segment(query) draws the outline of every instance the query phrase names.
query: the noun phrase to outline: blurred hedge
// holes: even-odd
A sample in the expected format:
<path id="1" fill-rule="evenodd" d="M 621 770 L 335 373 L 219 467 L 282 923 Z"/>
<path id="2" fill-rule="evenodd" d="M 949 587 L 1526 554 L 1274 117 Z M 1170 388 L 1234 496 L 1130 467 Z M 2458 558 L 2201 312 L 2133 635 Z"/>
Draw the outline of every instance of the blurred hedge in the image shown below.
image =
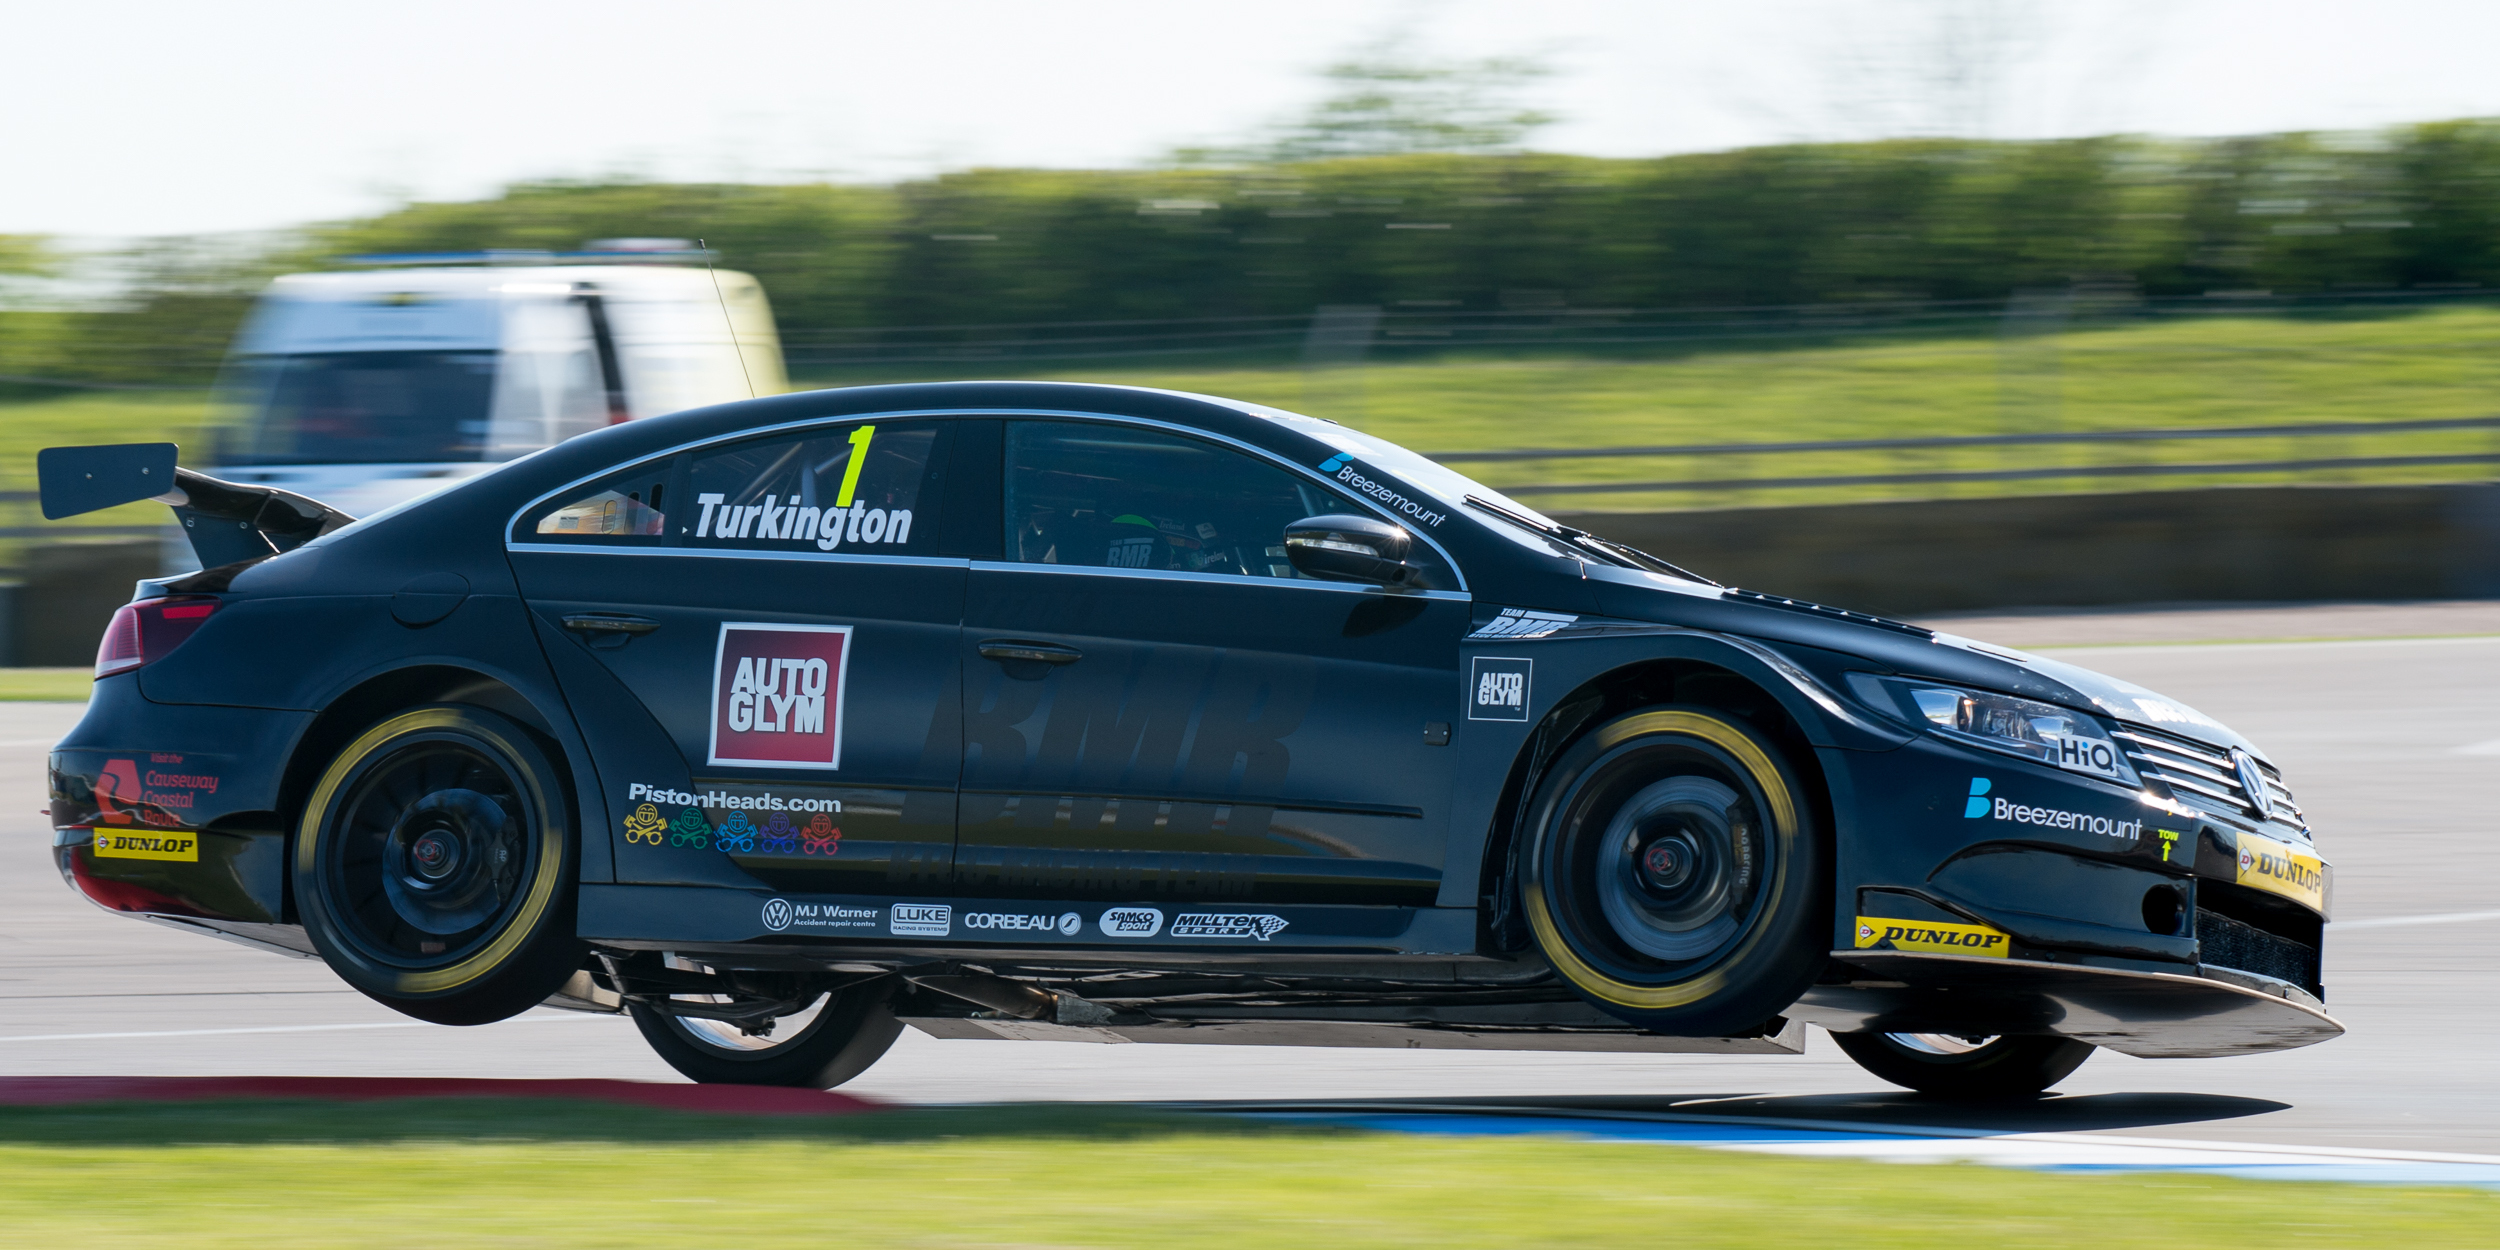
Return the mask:
<path id="1" fill-rule="evenodd" d="M 790 343 L 877 327 L 1300 315 L 1327 303 L 1473 310 L 1818 305 L 1885 300 L 1997 300 L 2019 291 L 2111 284 L 2158 296 L 2264 289 L 2277 295 L 2500 284 L 2500 122 L 2455 120 L 2356 136 L 2299 134 L 2191 141 L 2123 137 L 2045 142 L 1918 141 L 1773 147 L 1637 161 L 1555 156 L 1417 156 L 1248 167 L 1105 172 L 978 170 L 886 187 L 528 184 L 487 202 L 415 204 L 371 219 L 311 227 L 255 249 L 164 242 L 128 258 L 140 280 L 122 312 L 0 314 L 0 374 L 175 382 L 205 379 L 250 294 L 266 276 L 369 252 L 575 247 L 598 236 L 699 236 L 766 284 Z"/>

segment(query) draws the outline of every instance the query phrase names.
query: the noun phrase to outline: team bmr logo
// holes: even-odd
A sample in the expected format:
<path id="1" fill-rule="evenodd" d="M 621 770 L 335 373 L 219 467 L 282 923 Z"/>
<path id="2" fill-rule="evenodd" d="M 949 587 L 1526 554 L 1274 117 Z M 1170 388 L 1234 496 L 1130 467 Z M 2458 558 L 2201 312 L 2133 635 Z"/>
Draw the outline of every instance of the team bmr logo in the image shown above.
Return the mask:
<path id="1" fill-rule="evenodd" d="M 1533 661 L 1524 658 L 1478 657 L 1471 662 L 1469 720 L 1528 721 Z"/>
<path id="2" fill-rule="evenodd" d="M 723 623 L 716 650 L 709 760 L 712 765 L 837 770 L 840 760 L 844 693 L 851 627 Z"/>

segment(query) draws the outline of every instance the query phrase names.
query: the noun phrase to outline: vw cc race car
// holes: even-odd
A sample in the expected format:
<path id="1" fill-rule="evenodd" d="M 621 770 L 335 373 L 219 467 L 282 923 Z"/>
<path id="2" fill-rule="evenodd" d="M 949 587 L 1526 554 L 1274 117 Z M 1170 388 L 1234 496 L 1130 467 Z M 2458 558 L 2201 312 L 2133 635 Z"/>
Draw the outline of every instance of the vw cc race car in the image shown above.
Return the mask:
<path id="1" fill-rule="evenodd" d="M 54 856 L 67 882 L 104 908 L 322 959 L 359 991 L 424 1021 L 483 1024 L 542 1004 L 629 1013 L 661 1056 L 696 1081 L 831 1086 L 872 1064 L 907 1024 L 943 1038 L 1793 1054 L 1811 1021 L 1882 1079 L 1951 1096 L 2026 1094 L 2051 1086 L 2099 1046 L 2141 1056 L 2216 1056 L 2297 1047 L 2335 1036 L 2318 975 L 2329 874 L 2276 767 L 2233 731 L 2159 694 L 2076 667 L 1872 616 L 1725 586 L 1544 517 L 1417 455 L 1329 422 L 1218 398 L 1088 385 L 967 383 L 830 390 L 722 405 L 597 431 L 360 521 L 304 498 L 177 469 L 171 444 L 51 449 L 40 460 L 47 516 L 156 497 L 175 507 L 205 571 L 141 584 L 102 638 L 91 708 L 50 758 Z"/>

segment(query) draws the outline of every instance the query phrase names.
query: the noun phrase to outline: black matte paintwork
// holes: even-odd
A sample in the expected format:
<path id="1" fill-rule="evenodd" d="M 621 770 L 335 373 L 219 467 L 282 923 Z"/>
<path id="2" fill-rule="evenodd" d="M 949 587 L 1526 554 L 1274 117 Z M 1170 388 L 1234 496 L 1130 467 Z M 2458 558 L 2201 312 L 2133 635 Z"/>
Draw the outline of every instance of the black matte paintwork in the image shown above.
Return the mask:
<path id="1" fill-rule="evenodd" d="M 1155 422 L 1261 449 L 1317 481 L 1338 451 L 1304 423 L 1202 396 L 1064 384 L 971 383 L 808 392 L 638 421 L 581 437 L 291 552 L 142 589 L 218 595 L 222 607 L 177 651 L 99 684 L 88 715 L 53 754 L 53 813 L 62 870 L 102 905 L 236 927 L 293 923 L 282 870 L 288 829 L 315 774 L 353 731 L 408 700 L 488 701 L 544 734 L 569 777 L 582 844 L 582 935 L 613 946 L 896 959 L 1010 948 L 1114 965 L 1292 959 L 1518 960 L 1522 943 L 1503 913 L 1512 818 L 1534 770 L 1590 712 L 1624 693 L 1727 705 L 1776 727 L 1833 833 L 1832 949 L 1846 952 L 1858 914 L 1984 922 L 2011 934 L 2016 955 L 2093 967 L 2192 971 L 2194 937 L 2148 932 L 2146 891 L 2226 879 L 2241 820 L 2204 816 L 2173 841 L 2095 837 L 1962 815 L 1975 777 L 2024 803 L 2136 821 L 2181 823 L 2125 787 L 1926 735 L 1850 692 L 1849 673 L 1911 674 L 2109 715 L 2097 675 L 1910 629 L 1734 598 L 1696 583 L 1564 557 L 1463 506 L 1399 516 L 1464 575 L 1465 593 L 1423 598 L 1332 584 L 1179 577 L 999 564 L 999 419 L 1022 413 Z M 927 415 L 952 431 L 936 559 L 904 562 L 760 553 L 709 559 L 677 548 L 548 553 L 514 519 L 569 486 L 674 451 L 771 427 L 868 415 Z M 842 768 L 814 775 L 704 763 L 712 642 L 720 620 L 846 623 L 857 632 Z M 197 863 L 96 859 L 83 831 L 99 822 L 91 791 L 112 760 L 159 755 L 214 766 L 216 791 L 151 818 L 206 833 Z M 1048 930 L 899 932 L 897 907 L 1051 917 Z M 1508 607 L 1577 617 L 1544 637 L 1467 640 Z M 1471 716 L 1471 682 L 1487 671 L 1517 675 L 1525 704 L 1492 719 Z M 1128 905 L 1206 921 L 1138 940 L 1107 935 L 1110 913 Z M 1076 649 L 1083 661 L 1063 666 L 984 658 L 981 644 L 999 638 Z M 659 625 L 627 640 L 566 629 L 573 613 L 628 613 Z M 772 901 L 874 914 L 843 926 L 771 925 Z M 795 799 L 843 813 L 835 836 L 767 806 Z M 2163 726 L 2226 748 L 2246 744 L 2218 725 Z M 712 798 L 666 805 L 664 830 L 641 807 L 649 793 Z M 1415 500 L 1427 493 L 1368 467 L 1363 472 Z"/>

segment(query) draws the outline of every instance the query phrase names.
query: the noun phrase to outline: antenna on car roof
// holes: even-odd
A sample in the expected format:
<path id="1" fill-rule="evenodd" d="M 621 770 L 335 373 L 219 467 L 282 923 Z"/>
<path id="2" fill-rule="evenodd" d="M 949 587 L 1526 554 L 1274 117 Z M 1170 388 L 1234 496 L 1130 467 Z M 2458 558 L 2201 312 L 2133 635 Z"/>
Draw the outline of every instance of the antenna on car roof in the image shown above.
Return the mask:
<path id="1" fill-rule="evenodd" d="M 711 253 L 705 240 L 699 237 L 696 242 L 715 291 L 716 297 L 722 312 L 732 347 L 751 398 L 756 397 L 751 375 L 748 371 L 743 358 L 743 349 L 715 271 L 711 262 Z"/>

